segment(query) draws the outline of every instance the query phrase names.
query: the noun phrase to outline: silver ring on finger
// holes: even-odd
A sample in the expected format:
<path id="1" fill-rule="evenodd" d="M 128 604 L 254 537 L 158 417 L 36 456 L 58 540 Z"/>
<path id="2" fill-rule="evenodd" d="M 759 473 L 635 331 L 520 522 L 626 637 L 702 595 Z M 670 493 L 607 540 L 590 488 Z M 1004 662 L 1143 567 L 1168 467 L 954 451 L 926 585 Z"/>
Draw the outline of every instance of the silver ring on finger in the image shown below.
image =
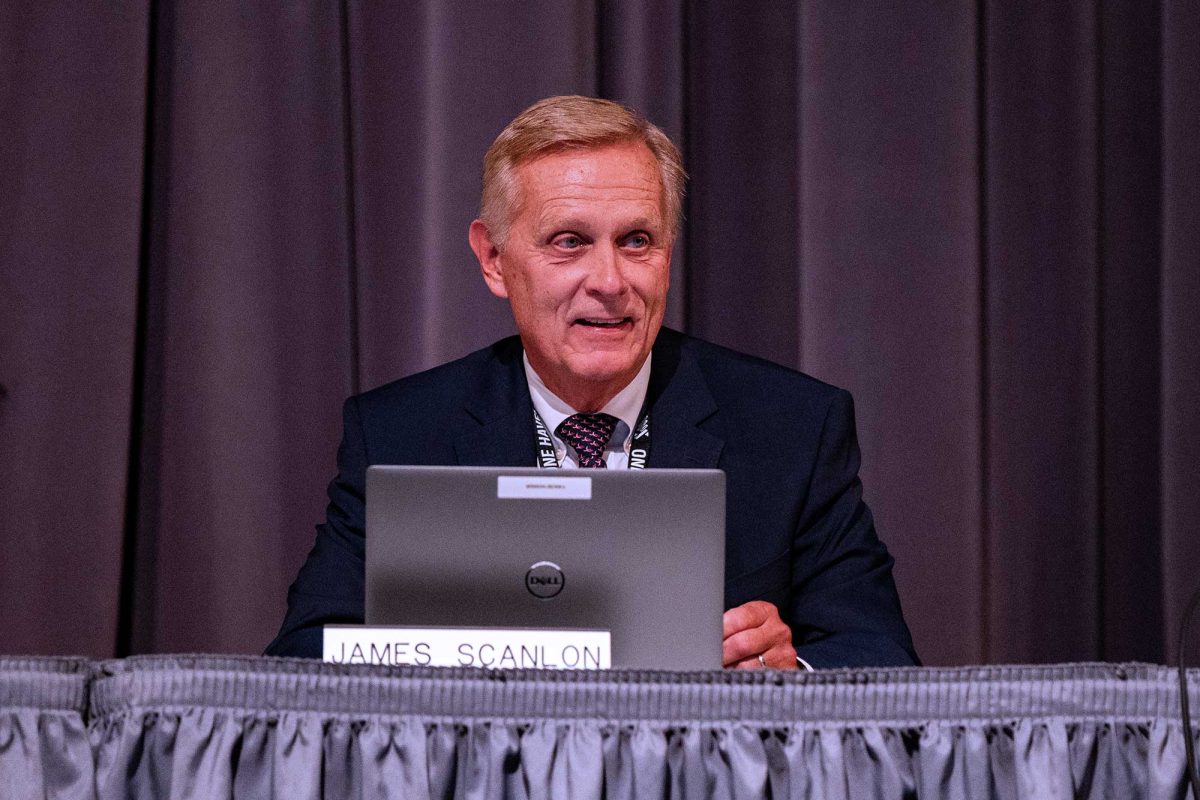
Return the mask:
<path id="1" fill-rule="evenodd" d="M 765 669 L 767 666 L 765 659 L 764 654 L 759 654 L 758 657 L 760 664 Z"/>

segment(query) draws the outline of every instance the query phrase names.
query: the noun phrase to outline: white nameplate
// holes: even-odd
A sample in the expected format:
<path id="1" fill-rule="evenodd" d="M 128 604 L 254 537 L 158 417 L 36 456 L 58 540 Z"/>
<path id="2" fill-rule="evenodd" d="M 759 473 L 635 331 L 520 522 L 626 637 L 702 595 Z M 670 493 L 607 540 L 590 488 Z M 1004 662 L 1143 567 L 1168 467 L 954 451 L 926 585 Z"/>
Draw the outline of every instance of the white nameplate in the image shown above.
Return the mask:
<path id="1" fill-rule="evenodd" d="M 323 628 L 323 661 L 330 663 L 470 667 L 505 669 L 526 668 L 549 669 L 608 669 L 611 665 L 610 632 L 605 630 L 504 628 L 435 628 L 392 626 L 331 625 Z"/>
<path id="2" fill-rule="evenodd" d="M 502 499 L 565 499 L 590 500 L 592 496 L 592 479 L 588 477 L 561 477 L 554 472 L 547 471 L 548 476 L 498 476 L 497 481 L 497 498 Z"/>

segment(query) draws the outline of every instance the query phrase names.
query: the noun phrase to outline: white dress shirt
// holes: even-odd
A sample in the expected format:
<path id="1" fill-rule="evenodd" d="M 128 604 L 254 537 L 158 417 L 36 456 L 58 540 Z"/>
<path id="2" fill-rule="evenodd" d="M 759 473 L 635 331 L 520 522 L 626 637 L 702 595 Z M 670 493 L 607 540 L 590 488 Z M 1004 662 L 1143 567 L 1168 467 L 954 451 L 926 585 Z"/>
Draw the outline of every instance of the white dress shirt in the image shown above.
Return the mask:
<path id="1" fill-rule="evenodd" d="M 616 418 L 618 423 L 605 451 L 605 464 L 608 469 L 624 469 L 628 467 L 631 435 L 647 394 L 652 358 L 648 355 L 643 365 L 632 381 L 608 402 L 600 411 Z M 523 362 L 533 406 L 549 430 L 559 464 L 564 468 L 578 468 L 578 456 L 571 447 L 561 440 L 555 431 L 562 421 L 578 412 L 549 390 L 523 353 Z"/>

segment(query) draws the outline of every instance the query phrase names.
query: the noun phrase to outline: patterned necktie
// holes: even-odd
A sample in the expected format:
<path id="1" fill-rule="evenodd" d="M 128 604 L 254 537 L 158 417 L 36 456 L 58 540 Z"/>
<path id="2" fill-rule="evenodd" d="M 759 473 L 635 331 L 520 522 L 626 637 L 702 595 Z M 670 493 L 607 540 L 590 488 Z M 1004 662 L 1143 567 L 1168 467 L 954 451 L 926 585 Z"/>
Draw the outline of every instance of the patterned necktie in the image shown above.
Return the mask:
<path id="1" fill-rule="evenodd" d="M 615 417 L 600 412 L 595 414 L 575 414 L 565 419 L 556 429 L 556 434 L 576 451 L 580 468 L 606 468 L 604 457 L 605 448 L 612 436 L 618 421 Z"/>

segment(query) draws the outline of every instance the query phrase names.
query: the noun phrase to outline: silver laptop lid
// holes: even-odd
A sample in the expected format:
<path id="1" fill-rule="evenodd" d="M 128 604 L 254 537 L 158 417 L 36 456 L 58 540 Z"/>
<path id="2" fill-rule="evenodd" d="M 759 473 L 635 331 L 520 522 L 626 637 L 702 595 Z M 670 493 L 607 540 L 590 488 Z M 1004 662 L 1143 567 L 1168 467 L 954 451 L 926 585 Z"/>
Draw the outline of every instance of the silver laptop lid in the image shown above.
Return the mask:
<path id="1" fill-rule="evenodd" d="M 518 468 L 373 466 L 367 472 L 366 623 L 373 625 L 582 628 L 611 630 L 613 667 L 657 669 L 715 669 L 721 666 L 724 565 L 725 478 L 719 470 L 553 470 Z"/>

